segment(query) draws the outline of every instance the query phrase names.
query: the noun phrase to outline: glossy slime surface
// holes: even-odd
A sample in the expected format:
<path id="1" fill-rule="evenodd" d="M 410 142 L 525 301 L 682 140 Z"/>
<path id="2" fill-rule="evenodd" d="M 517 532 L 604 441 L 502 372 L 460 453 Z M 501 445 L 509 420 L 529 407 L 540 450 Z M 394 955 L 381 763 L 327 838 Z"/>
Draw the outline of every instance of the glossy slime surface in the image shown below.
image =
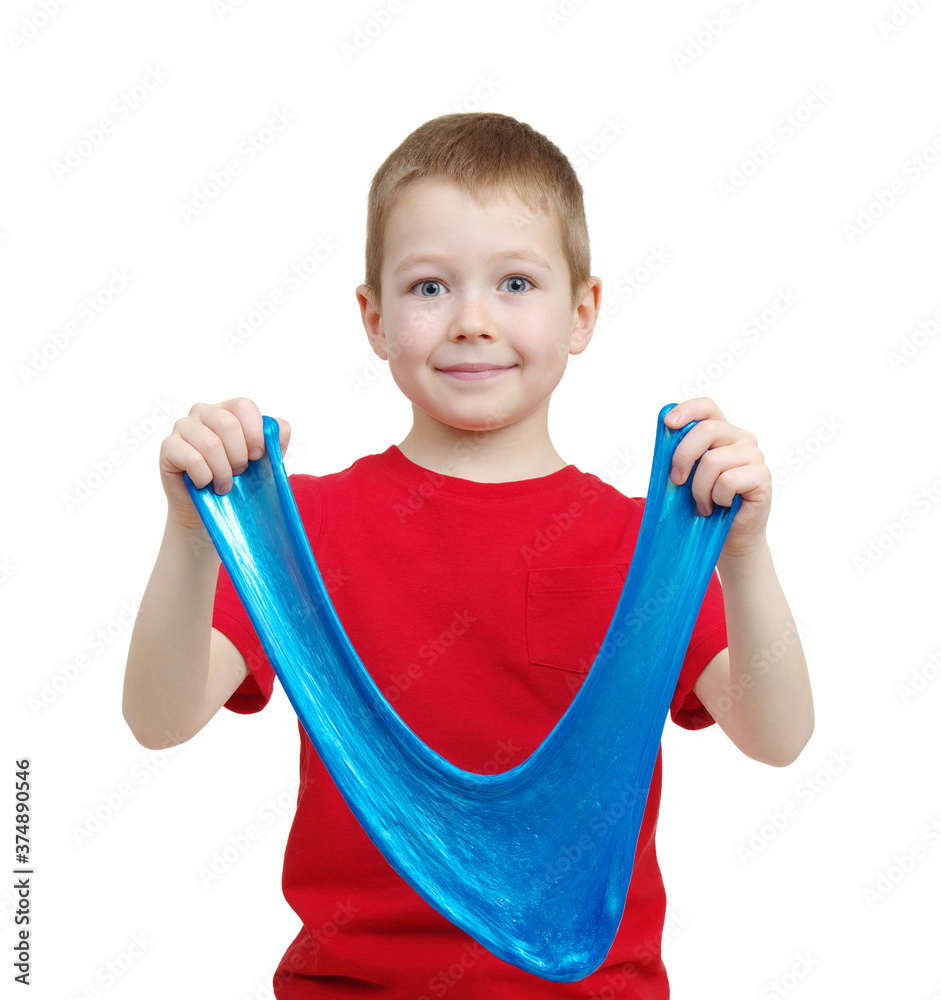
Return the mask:
<path id="1" fill-rule="evenodd" d="M 694 423 L 673 431 L 662 422 L 674 403 L 660 410 L 649 490 L 635 552 L 607 635 L 578 694 L 541 746 L 525 761 L 505 773 L 482 775 L 459 769 L 418 740 L 386 700 L 363 665 L 337 618 L 308 544 L 282 462 L 277 421 L 264 417 L 266 454 L 236 478 L 229 494 L 217 496 L 210 485 L 198 491 L 186 476 L 189 491 L 297 716 L 355 816 L 394 869 L 432 906 L 500 958 L 544 979 L 569 983 L 584 978 L 604 962 L 621 919 L 650 782 L 667 713 L 703 596 L 741 497 L 703 517 L 697 513 L 691 490 L 692 473 L 679 488 L 668 479 L 673 451 Z M 573 859 L 571 845 L 587 842 L 591 844 Z"/>

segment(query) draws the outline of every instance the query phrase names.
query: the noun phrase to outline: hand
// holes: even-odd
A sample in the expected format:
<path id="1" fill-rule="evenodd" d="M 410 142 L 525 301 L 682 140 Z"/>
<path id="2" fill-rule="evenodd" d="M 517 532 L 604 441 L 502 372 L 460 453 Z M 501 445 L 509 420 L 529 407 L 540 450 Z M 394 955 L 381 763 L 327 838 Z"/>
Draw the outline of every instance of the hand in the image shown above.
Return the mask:
<path id="1" fill-rule="evenodd" d="M 765 531 L 771 504 L 771 475 L 753 433 L 730 425 L 713 400 L 705 396 L 680 403 L 668 412 L 664 419 L 665 426 L 677 429 L 694 420 L 699 421 L 686 435 L 675 451 L 670 476 L 677 485 L 684 483 L 698 458 L 699 463 L 692 482 L 692 493 L 700 514 L 708 516 L 715 505 L 730 506 L 735 494 L 741 494 L 742 504 L 734 519 L 722 551 L 723 556 L 747 554 L 766 544 Z"/>
<path id="2" fill-rule="evenodd" d="M 231 489 L 233 477 L 246 470 L 249 460 L 256 460 L 264 454 L 263 417 L 257 405 L 249 399 L 236 398 L 217 404 L 196 403 L 187 416 L 176 421 L 172 433 L 161 444 L 159 463 L 162 483 L 168 499 L 170 518 L 183 528 L 200 528 L 201 523 L 183 479 L 183 472 L 187 473 L 198 489 L 212 482 L 216 493 L 225 494 Z M 284 419 L 278 419 L 282 454 L 286 451 L 291 431 L 290 426 Z"/>

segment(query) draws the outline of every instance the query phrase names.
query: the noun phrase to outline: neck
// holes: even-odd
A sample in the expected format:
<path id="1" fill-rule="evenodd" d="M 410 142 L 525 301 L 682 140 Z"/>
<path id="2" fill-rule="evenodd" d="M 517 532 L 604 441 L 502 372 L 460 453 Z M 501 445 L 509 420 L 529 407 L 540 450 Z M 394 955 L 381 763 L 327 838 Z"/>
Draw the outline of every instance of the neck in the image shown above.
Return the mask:
<path id="1" fill-rule="evenodd" d="M 457 428 L 439 422 L 413 406 L 413 426 L 398 447 L 408 460 L 422 467 L 441 474 L 483 483 L 507 482 L 544 477 L 560 470 L 567 464 L 556 451 L 549 437 L 545 407 L 514 425 L 490 430 Z"/>

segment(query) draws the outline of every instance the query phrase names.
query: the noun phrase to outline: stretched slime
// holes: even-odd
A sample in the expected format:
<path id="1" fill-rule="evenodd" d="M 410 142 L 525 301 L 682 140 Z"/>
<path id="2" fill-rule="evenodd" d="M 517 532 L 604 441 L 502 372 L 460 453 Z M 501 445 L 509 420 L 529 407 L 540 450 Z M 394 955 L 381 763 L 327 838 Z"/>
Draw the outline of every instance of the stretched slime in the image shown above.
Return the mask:
<path id="1" fill-rule="evenodd" d="M 603 964 L 621 920 L 647 795 L 667 714 L 703 596 L 741 498 L 702 517 L 691 494 L 692 472 L 681 487 L 668 480 L 673 451 L 695 422 L 673 431 L 662 422 L 673 403 L 660 411 L 648 494 L 635 551 L 612 621 L 589 673 L 564 715 L 532 755 L 508 772 L 484 775 L 460 770 L 419 740 L 391 707 L 360 660 L 334 611 L 306 537 L 281 458 L 277 421 L 264 417 L 265 454 L 234 480 L 230 493 L 220 496 L 185 477 L 190 494 L 296 714 L 354 815 L 395 870 L 432 906 L 498 957 L 543 979 L 573 983 Z M 573 863 L 570 847 L 591 841 Z M 597 821 L 602 814 L 622 817 L 617 823 Z"/>

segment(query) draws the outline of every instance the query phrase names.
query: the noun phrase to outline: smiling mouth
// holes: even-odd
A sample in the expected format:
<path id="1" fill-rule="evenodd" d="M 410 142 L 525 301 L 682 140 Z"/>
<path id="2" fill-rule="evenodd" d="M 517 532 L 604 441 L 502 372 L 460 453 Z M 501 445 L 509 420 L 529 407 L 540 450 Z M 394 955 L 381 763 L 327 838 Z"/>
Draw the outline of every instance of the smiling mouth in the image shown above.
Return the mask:
<path id="1" fill-rule="evenodd" d="M 460 380 L 480 380 L 492 378 L 512 369 L 516 365 L 498 366 L 491 363 L 468 363 L 436 369 L 440 372 L 450 377 Z"/>

